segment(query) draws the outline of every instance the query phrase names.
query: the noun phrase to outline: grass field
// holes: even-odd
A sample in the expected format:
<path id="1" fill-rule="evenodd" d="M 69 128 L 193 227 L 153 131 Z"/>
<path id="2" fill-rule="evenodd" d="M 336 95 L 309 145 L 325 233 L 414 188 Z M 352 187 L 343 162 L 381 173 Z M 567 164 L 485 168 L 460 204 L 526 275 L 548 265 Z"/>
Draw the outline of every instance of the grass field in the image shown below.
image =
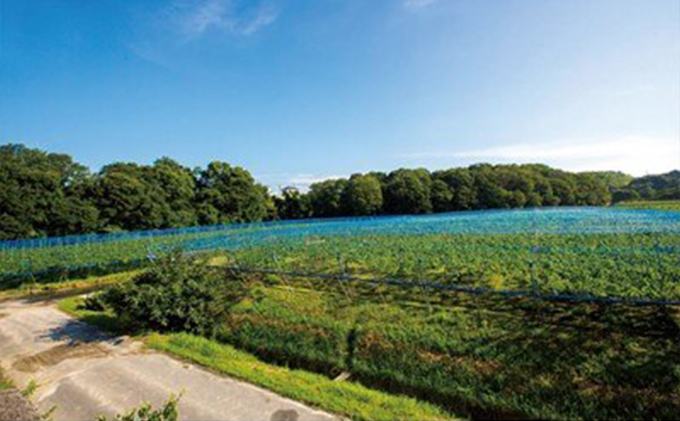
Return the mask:
<path id="1" fill-rule="evenodd" d="M 680 412 L 680 327 L 677 307 L 561 302 L 502 296 L 492 292 L 530 291 L 538 294 L 622 297 L 633 299 L 680 300 L 680 217 L 672 212 L 600 209 L 580 210 L 467 212 L 456 215 L 381 218 L 282 226 L 273 231 L 260 227 L 221 235 L 204 235 L 194 246 L 201 250 L 229 244 L 211 259 L 215 270 L 248 284 L 248 295 L 230 309 L 225 319 L 215 320 L 216 334 L 211 340 L 180 334 L 152 337 L 149 345 L 276 390 L 286 396 L 306 398 L 308 403 L 358 419 L 386 419 L 406 414 L 414 403 L 394 402 L 388 413 L 372 412 L 360 402 L 378 402 L 368 395 L 321 384 L 344 371 L 362 385 L 429 401 L 444 410 L 424 406 L 428 419 L 440 417 L 445 411 L 478 419 L 530 418 L 535 419 L 671 419 Z M 150 248 L 126 246 L 125 242 L 88 245 L 29 249 L 24 256 L 2 261 L 4 273 L 11 273 L 26 258 L 47 268 L 59 261 L 65 269 L 74 261 L 105 265 L 108 253 L 132 263 Z M 117 333 L 129 333 L 110 313 L 88 312 L 75 307 L 76 301 L 62 301 L 62 309 Z M 246 366 L 250 363 L 245 350 L 287 372 L 271 382 Z M 74 282 L 77 287 L 98 281 L 101 285 L 129 280 L 132 275 L 123 274 Z M 298 273 L 298 277 L 285 274 L 246 274 L 224 270 L 224 266 Z M 481 295 L 434 288 L 430 284 L 467 286 L 485 290 Z M 374 279 L 384 277 L 428 282 L 430 287 L 416 284 L 391 285 Z M 299 273 L 350 275 L 343 280 L 306 277 Z M 312 387 L 297 369 L 316 372 Z M 360 387 L 351 381 L 347 387 Z"/>
<path id="2" fill-rule="evenodd" d="M 362 277 L 394 277 L 486 288 L 494 290 L 533 291 L 549 294 L 597 295 L 636 298 L 640 297 L 680 299 L 680 234 L 591 234 L 587 235 L 565 234 L 545 234 L 540 236 L 529 234 L 446 234 L 418 236 L 380 236 L 352 238 L 322 238 L 305 241 L 275 244 L 241 250 L 231 255 L 231 263 L 240 266 L 312 273 L 342 273 Z"/>
<path id="3" fill-rule="evenodd" d="M 547 419 L 670 419 L 680 411 L 680 318 L 677 309 L 669 308 L 562 304 L 453 293 L 433 294 L 425 291 L 328 285 L 326 289 L 311 280 L 267 276 L 249 281 L 256 283 L 249 295 L 233 308 L 218 330 L 217 341 L 178 334 L 155 336 L 150 345 L 266 387 L 307 402 L 358 419 L 390 419 L 389 414 L 366 413 L 367 408 L 343 409 L 355 405 L 353 392 L 338 392 L 318 386 L 323 393 L 313 394 L 301 378 L 310 374 L 297 369 L 317 371 L 313 378 L 324 382 L 342 372 L 351 372 L 352 379 L 370 387 L 408 395 L 438 404 L 446 411 L 478 419 L 520 418 Z M 284 370 L 279 378 L 260 377 L 240 366 L 242 350 L 256 355 Z M 114 330 L 121 328 L 110 314 L 77 310 L 77 300 L 69 299 L 59 306 L 85 320 Z M 247 367 L 253 357 L 243 357 Z"/>
<path id="4" fill-rule="evenodd" d="M 471 234 L 373 235 L 328 237 L 278 238 L 233 250 L 222 250 L 222 263 L 241 267 L 326 274 L 343 274 L 361 277 L 393 277 L 505 291 L 529 291 L 545 294 L 593 295 L 664 300 L 680 300 L 680 233 L 648 232 L 644 233 L 532 234 Z M 88 264 L 105 269 L 112 258 L 124 267 L 136 267 L 133 263 L 148 253 L 144 244 L 104 243 L 89 245 L 30 249 L 0 255 L 0 272 L 10 277 L 0 282 L 0 289 L 41 282 L 41 278 L 32 276 L 12 280 L 11 275 L 29 262 L 33 268 L 56 269 L 43 278 L 52 281 L 73 277 L 68 268 Z"/>
<path id="5" fill-rule="evenodd" d="M 31 240 L 27 242 L 0 243 L 0 288 L 12 287 L 27 281 L 57 280 L 90 273 L 100 273 L 146 265 L 165 250 L 181 246 L 186 252 L 219 250 L 232 254 L 235 263 L 245 265 L 290 266 L 291 248 L 308 250 L 330 262 L 320 270 L 351 270 L 383 275 L 429 276 L 435 274 L 467 284 L 478 285 L 498 284 L 509 289 L 532 287 L 551 292 L 606 294 L 628 296 L 649 295 L 658 297 L 675 275 L 667 266 L 677 264 L 680 217 L 668 212 L 653 213 L 613 208 L 484 211 L 418 216 L 368 218 L 290 223 L 284 222 L 201 232 L 173 230 L 150 237 L 143 233 L 111 236 L 85 236 L 78 238 Z M 626 263 L 630 257 L 634 262 L 621 267 L 638 283 L 629 287 L 610 276 L 611 267 Z M 320 266 L 308 258 L 297 266 Z M 592 283 L 592 273 L 604 278 Z M 641 265 L 649 269 L 649 273 L 634 267 Z M 526 276 L 528 266 L 536 276 Z M 508 270 L 497 271 L 516 261 Z M 586 257 L 585 266 L 578 263 Z M 465 259 L 457 258 L 463 252 Z M 422 244 L 427 247 L 420 253 Z"/>
<path id="6" fill-rule="evenodd" d="M 680 212 L 680 200 L 669 200 L 667 201 L 627 201 L 621 202 L 616 205 L 618 207 L 634 209 L 643 209 L 662 210 L 675 211 Z"/>
<path id="7" fill-rule="evenodd" d="M 368 388 L 356 383 L 344 381 L 334 381 L 325 376 L 303 370 L 298 370 L 269 364 L 246 352 L 216 341 L 183 333 L 161 335 L 156 333 L 138 337 L 144 340 L 147 346 L 207 367 L 222 373 L 262 386 L 287 397 L 307 403 L 327 411 L 348 417 L 354 420 L 376 421 L 383 420 L 452 420 L 458 418 L 435 405 L 404 396 L 395 395 Z M 111 313 L 89 311 L 78 308 L 83 299 L 76 297 L 59 301 L 59 308 L 67 313 L 115 334 L 127 333 Z"/>
<path id="8" fill-rule="evenodd" d="M 488 297 L 470 297 L 463 294 L 406 294 L 397 298 L 388 291 L 321 291 L 304 288 L 304 280 L 294 286 L 289 279 L 284 285 L 259 288 L 233 310 L 219 337 L 224 343 L 231 343 L 283 364 L 312 367 L 328 372 L 349 371 L 366 383 L 391 390 L 410 393 L 445 405 L 453 403 L 456 411 L 477 418 L 528 417 L 538 419 L 667 419 L 680 411 L 680 332 L 677 315 L 672 310 L 615 306 L 549 304 L 526 300 L 511 300 Z"/>

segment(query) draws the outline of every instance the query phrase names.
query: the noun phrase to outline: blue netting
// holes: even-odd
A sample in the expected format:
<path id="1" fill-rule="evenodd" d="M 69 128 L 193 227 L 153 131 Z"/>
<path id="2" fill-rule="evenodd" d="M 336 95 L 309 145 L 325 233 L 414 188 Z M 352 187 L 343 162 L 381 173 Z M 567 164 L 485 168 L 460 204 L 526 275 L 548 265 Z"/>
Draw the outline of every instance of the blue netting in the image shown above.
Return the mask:
<path id="1" fill-rule="evenodd" d="M 607 208 L 545 208 L 539 209 L 477 211 L 415 216 L 393 216 L 285 221 L 200 227 L 0 242 L 0 279 L 26 275 L 30 276 L 112 265 L 143 264 L 167 250 L 180 248 L 187 252 L 224 250 L 251 269 L 272 269 L 270 257 L 316 253 L 312 257 L 328 263 L 321 271 L 336 269 L 349 260 L 359 264 L 378 247 L 394 249 L 381 257 L 387 259 L 385 268 L 378 262 L 369 269 L 378 275 L 384 268 L 386 276 L 405 271 L 411 276 L 426 276 L 431 262 L 457 274 L 474 272 L 474 278 L 463 282 L 483 283 L 493 282 L 488 273 L 499 273 L 516 292 L 526 288 L 526 279 L 541 283 L 541 293 L 596 294 L 642 298 L 679 298 L 680 291 L 680 213 L 666 211 Z M 505 234 L 525 236 L 523 240 L 515 237 L 478 241 Z M 451 237 L 431 239 L 427 236 L 450 233 Z M 416 236 L 424 238 L 417 248 L 412 247 Z M 467 234 L 478 235 L 477 239 L 454 237 Z M 315 240 L 324 245 L 312 251 Z M 339 241 L 343 251 L 334 254 Z"/>
<path id="2" fill-rule="evenodd" d="M 427 215 L 415 215 L 275 221 L 142 231 L 108 234 L 101 234 L 22 240 L 0 241 L 0 249 L 34 248 L 115 242 L 146 239 L 186 236 L 196 236 L 195 244 L 188 241 L 183 244 L 189 248 L 203 249 L 214 247 L 234 247 L 274 236 L 281 238 L 292 237 L 387 235 L 468 234 L 613 234 L 680 233 L 680 213 L 654 210 L 639 210 L 608 208 L 545 208 L 539 209 L 470 211 Z"/>

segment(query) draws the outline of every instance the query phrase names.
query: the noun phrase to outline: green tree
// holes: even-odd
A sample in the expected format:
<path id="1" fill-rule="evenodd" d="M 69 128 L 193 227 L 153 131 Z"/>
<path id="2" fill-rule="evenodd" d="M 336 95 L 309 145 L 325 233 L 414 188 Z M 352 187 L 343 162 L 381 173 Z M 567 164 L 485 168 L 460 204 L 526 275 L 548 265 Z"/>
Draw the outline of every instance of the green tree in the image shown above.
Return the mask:
<path id="1" fill-rule="evenodd" d="M 240 167 L 233 167 L 226 163 L 216 161 L 209 164 L 205 170 L 199 171 L 197 186 L 198 217 L 201 224 L 260 221 L 266 219 L 271 215 L 273 204 L 266 188 L 256 182 L 248 171 Z"/>
<path id="2" fill-rule="evenodd" d="M 406 169 L 401 169 L 393 172 L 389 175 L 385 185 L 385 206 L 387 213 L 396 214 L 416 214 L 432 212 L 432 205 L 430 197 L 431 178 L 429 173 L 423 169 L 414 170 Z"/>
<path id="3" fill-rule="evenodd" d="M 344 179 L 338 179 L 336 180 L 327 180 L 319 183 L 315 183 L 310 186 L 310 190 L 308 194 L 312 209 L 312 212 L 315 217 L 335 217 L 343 215 L 345 211 L 343 207 L 343 194 L 349 183 Z"/>
<path id="4" fill-rule="evenodd" d="M 434 177 L 446 183 L 453 193 L 452 204 L 452 210 L 468 210 L 477 208 L 477 195 L 474 183 L 474 178 L 469 169 L 460 168 L 434 172 Z"/>
<path id="5" fill-rule="evenodd" d="M 361 175 L 357 174 L 352 176 L 344 192 L 344 202 L 349 214 L 357 216 L 374 215 L 378 214 L 381 210 L 383 203 L 382 187 L 380 183 L 374 176 L 368 175 Z"/>
<path id="6" fill-rule="evenodd" d="M 131 163 L 116 163 L 104 167 L 97 176 L 89 192 L 98 207 L 104 225 L 108 231 L 153 229 L 163 227 L 166 216 L 170 211 L 164 199 L 164 193 L 158 184 L 154 182 L 150 168 Z"/>
<path id="7" fill-rule="evenodd" d="M 313 215 L 309 197 L 301 192 L 296 188 L 291 186 L 287 186 L 282 189 L 280 197 L 276 197 L 275 201 L 278 217 L 285 220 L 308 218 Z"/>
<path id="8" fill-rule="evenodd" d="M 162 201 L 166 203 L 163 227 L 177 227 L 190 226 L 194 225 L 198 222 L 195 208 L 196 192 L 196 180 L 192 171 L 169 158 L 165 157 L 156 161 L 151 170 L 151 175 L 155 184 L 159 186 L 163 193 Z"/>
<path id="9" fill-rule="evenodd" d="M 85 167 L 76 163 L 68 155 L 47 153 L 40 150 L 27 148 L 22 145 L 0 145 L 0 239 L 8 239 L 69 234 L 75 232 L 90 232 L 96 230 L 98 214 L 93 204 L 79 196 L 83 184 L 87 182 L 89 174 Z"/>
<path id="10" fill-rule="evenodd" d="M 435 179 L 432 183 L 430 196 L 434 213 L 435 212 L 445 212 L 453 210 L 453 204 L 454 194 L 449 185 L 440 179 Z"/>

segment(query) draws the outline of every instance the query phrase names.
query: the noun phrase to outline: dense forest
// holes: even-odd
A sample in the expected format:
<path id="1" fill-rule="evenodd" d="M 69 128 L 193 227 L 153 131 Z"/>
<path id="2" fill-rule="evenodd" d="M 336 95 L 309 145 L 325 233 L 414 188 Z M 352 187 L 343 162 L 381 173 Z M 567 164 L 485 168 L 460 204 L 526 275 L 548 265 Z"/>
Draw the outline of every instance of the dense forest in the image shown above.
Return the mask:
<path id="1" fill-rule="evenodd" d="M 676 170 L 668 173 L 657 175 L 650 175 L 634 179 L 629 184 L 613 189 L 613 201 L 617 202 L 625 200 L 669 200 L 680 199 L 680 171 Z"/>
<path id="2" fill-rule="evenodd" d="M 169 158 L 162 158 L 149 165 L 129 163 L 112 163 L 94 174 L 68 156 L 10 144 L 0 146 L 0 239 L 7 239 L 161 228 L 281 219 L 396 214 L 416 214 L 462 210 L 551 206 L 607 205 L 614 199 L 643 198 L 666 198 L 679 195 L 680 171 L 637 179 L 618 172 L 571 173 L 536 164 L 524 165 L 497 165 L 483 164 L 431 172 L 425 169 L 399 169 L 388 173 L 374 172 L 312 184 L 307 193 L 291 187 L 284 188 L 279 195 L 272 195 L 266 187 L 258 183 L 246 169 L 215 161 L 202 168 L 190 169 Z"/>

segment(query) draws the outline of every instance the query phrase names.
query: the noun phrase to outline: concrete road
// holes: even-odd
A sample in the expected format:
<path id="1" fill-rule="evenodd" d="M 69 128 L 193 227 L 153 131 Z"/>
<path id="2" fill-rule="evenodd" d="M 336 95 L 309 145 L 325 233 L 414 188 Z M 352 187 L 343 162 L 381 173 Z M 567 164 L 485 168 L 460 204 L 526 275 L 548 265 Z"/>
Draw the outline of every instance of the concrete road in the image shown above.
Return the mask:
<path id="1" fill-rule="evenodd" d="M 336 416 L 314 409 L 253 385 L 218 375 L 161 354 L 142 349 L 142 344 L 129 339 L 109 337 L 93 328 L 58 311 L 52 303 L 19 301 L 0 303 L 0 365 L 19 387 L 23 388 L 33 379 L 39 386 L 31 399 L 42 412 L 56 406 L 53 420 L 92 420 L 99 414 L 110 416 L 130 409 L 145 401 L 159 406 L 172 394 L 183 393 L 180 403 L 180 418 L 186 420 L 249 420 L 278 421 L 339 420 Z"/>

